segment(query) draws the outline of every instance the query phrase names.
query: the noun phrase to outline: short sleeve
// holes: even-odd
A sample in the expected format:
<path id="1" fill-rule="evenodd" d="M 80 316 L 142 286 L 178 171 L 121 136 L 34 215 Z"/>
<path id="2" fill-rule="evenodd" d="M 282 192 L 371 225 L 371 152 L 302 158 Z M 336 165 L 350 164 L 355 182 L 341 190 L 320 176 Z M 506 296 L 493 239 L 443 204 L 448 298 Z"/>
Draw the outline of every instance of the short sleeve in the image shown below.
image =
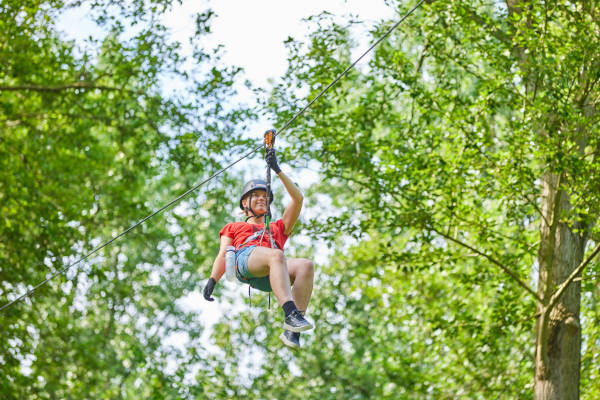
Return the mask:
<path id="1" fill-rule="evenodd" d="M 233 239 L 233 223 L 229 223 L 223 227 L 219 234 L 219 237 L 224 236 L 225 236 L 229 237 Z"/>

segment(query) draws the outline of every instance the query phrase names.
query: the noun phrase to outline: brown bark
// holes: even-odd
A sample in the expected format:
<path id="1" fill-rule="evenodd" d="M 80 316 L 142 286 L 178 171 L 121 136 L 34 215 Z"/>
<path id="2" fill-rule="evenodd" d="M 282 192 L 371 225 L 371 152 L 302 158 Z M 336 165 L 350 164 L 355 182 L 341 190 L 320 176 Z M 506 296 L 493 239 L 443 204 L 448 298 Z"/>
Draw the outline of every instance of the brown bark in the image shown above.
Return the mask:
<path id="1" fill-rule="evenodd" d="M 580 314 L 580 281 L 572 281 L 556 301 L 551 300 L 556 291 L 581 264 L 584 256 L 585 239 L 574 233 L 568 225 L 559 219 L 571 207 L 568 196 L 560 187 L 561 175 L 547 174 L 543 181 L 542 208 L 545 218 L 541 224 L 541 242 L 538 256 L 539 270 L 538 294 L 543 299 L 543 303 L 538 303 L 539 316 L 536 329 L 535 382 L 534 396 L 535 400 L 574 400 L 579 398 L 579 380 L 581 339 Z"/>

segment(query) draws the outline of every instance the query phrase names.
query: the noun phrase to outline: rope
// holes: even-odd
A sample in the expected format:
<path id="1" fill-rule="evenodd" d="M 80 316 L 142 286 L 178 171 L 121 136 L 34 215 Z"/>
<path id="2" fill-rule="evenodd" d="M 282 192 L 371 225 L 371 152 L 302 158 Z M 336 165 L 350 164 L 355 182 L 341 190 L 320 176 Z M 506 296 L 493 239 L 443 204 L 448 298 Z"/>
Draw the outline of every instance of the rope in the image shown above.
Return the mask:
<path id="1" fill-rule="evenodd" d="M 101 245 L 97 247 L 73 263 L 68 265 L 52 274 L 44 280 L 33 287 L 20 296 L 0 307 L 0 312 L 23 299 L 32 295 L 38 289 L 59 275 L 63 274 L 71 268 L 88 258 L 110 244 L 144 223 L 149 219 L 160 213 L 187 196 L 191 193 L 243 160 L 247 158 L 264 147 L 261 144 L 237 160 L 228 165 L 193 187 L 167 204 L 160 208 Z M 419 7 L 426 1 L 421 0 L 412 9 L 397 22 L 380 38 L 372 45 L 336 78 L 303 108 L 297 113 L 279 130 L 273 135 L 273 139 L 283 132 L 300 116 L 318 100 L 324 94 L 343 77 L 366 55 L 379 44 L 388 36 L 407 18 Z"/>

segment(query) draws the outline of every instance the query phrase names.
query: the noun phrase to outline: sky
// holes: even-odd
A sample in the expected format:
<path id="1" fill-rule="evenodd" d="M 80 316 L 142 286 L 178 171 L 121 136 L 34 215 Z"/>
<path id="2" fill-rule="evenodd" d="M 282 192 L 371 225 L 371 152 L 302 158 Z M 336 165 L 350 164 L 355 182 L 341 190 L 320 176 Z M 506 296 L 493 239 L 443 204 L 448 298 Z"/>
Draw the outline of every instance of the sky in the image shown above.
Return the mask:
<path id="1" fill-rule="evenodd" d="M 223 58 L 224 63 L 244 68 L 247 78 L 257 86 L 266 86 L 269 78 L 277 78 L 286 71 L 286 52 L 283 42 L 287 38 L 303 39 L 307 33 L 307 26 L 303 19 L 326 11 L 336 16 L 339 22 L 347 21 L 351 15 L 364 22 L 362 33 L 357 26 L 357 38 L 360 44 L 356 50 L 359 55 L 368 47 L 368 42 L 360 42 L 360 36 L 376 22 L 385 18 L 389 19 L 397 17 L 397 12 L 381 0 L 204 0 L 183 0 L 181 5 L 177 4 L 164 16 L 163 21 L 170 28 L 174 39 L 185 44 L 194 31 L 194 15 L 209 8 L 215 12 L 211 25 L 212 34 L 206 39 L 206 46 L 210 48 L 220 44 L 224 45 L 225 54 Z M 88 19 L 88 10 L 85 3 L 81 6 L 67 11 L 59 18 L 58 26 L 64 33 L 66 38 L 81 41 L 90 35 L 103 36 L 102 32 Z"/>
<path id="2" fill-rule="evenodd" d="M 212 31 L 211 40 L 207 44 L 223 44 L 225 51 L 224 62 L 244 68 L 247 78 L 259 86 L 266 86 L 268 78 L 277 78 L 286 71 L 286 52 L 283 42 L 289 36 L 299 39 L 307 35 L 306 24 L 301 21 L 305 18 L 327 11 L 339 17 L 341 21 L 346 20 L 349 13 L 364 21 L 367 29 L 383 18 L 394 18 L 395 10 L 385 4 L 383 0 L 301 0 L 220 0 L 203 2 L 187 1 L 181 6 L 176 8 L 164 20 L 167 25 L 172 27 L 176 38 L 188 37 L 194 30 L 192 17 L 194 13 L 204 10 L 207 4 L 216 14 L 211 25 Z"/>

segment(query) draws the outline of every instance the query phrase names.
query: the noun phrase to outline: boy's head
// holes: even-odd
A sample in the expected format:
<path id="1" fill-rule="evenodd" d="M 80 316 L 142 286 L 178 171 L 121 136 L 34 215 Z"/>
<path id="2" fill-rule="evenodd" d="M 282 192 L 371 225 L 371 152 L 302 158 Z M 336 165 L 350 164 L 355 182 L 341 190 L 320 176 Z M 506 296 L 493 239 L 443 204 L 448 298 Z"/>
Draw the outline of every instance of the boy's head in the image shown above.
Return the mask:
<path id="1" fill-rule="evenodd" d="M 247 215 L 247 211 L 254 213 L 253 209 L 256 207 L 261 208 L 262 213 L 266 212 L 268 207 L 273 201 L 272 193 L 267 204 L 267 192 L 266 181 L 258 179 L 253 179 L 245 184 L 240 197 L 240 207 Z"/>

